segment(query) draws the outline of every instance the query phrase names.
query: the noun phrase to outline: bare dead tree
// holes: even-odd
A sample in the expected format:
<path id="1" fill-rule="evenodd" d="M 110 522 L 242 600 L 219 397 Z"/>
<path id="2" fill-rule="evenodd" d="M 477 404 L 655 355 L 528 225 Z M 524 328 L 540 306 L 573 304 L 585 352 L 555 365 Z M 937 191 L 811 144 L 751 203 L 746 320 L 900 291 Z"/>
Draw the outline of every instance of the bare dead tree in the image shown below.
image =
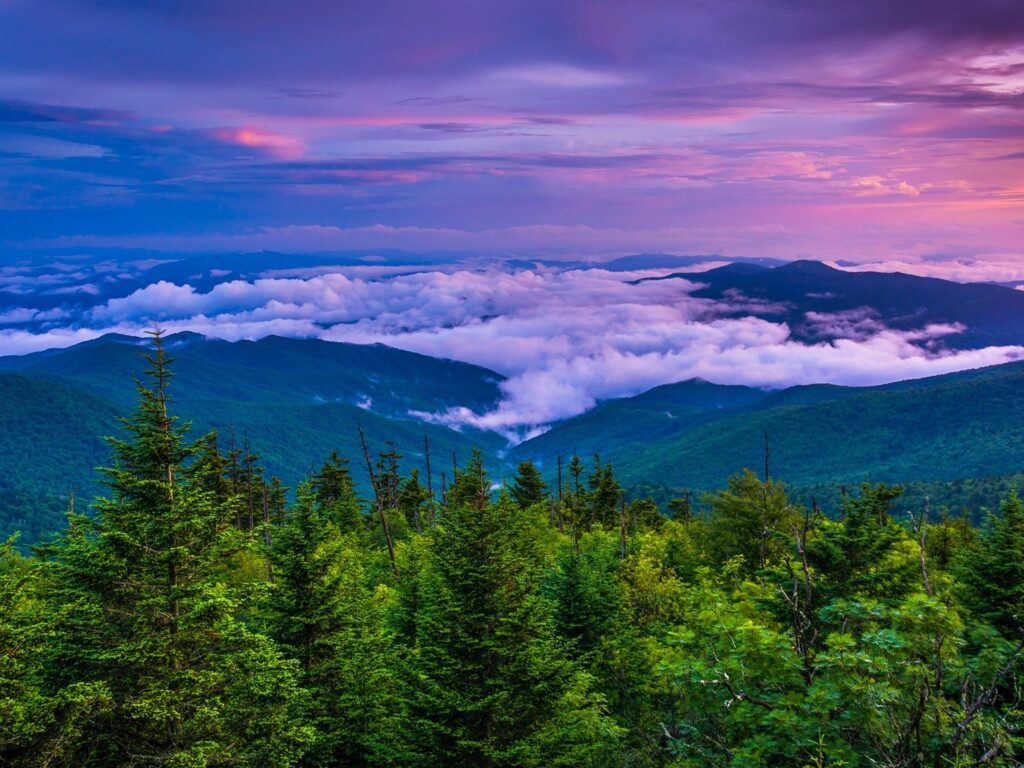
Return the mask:
<path id="1" fill-rule="evenodd" d="M 430 523 L 432 527 L 436 524 L 436 517 L 435 498 L 432 479 L 432 475 L 429 440 L 425 432 L 424 437 L 424 450 L 428 489 L 430 509 Z"/>
<path id="2" fill-rule="evenodd" d="M 398 574 L 392 538 L 382 498 L 381 491 L 376 474 L 374 470 L 364 433 L 360 425 L 358 428 L 362 449 L 374 492 L 376 505 L 383 530 L 388 551 L 391 566 L 394 576 Z"/>
<path id="3" fill-rule="evenodd" d="M 982 710 L 993 702 L 998 694 L 999 686 L 1003 678 L 1009 674 L 1017 664 L 1024 652 L 1024 639 L 1022 639 L 1004 666 L 994 673 L 991 683 L 968 705 L 965 697 L 964 716 L 956 725 L 953 738 L 953 746 L 957 754 L 960 755 L 960 747 L 970 725 Z M 964 686 L 968 684 L 967 679 Z"/>
<path id="4" fill-rule="evenodd" d="M 930 597 L 934 596 L 927 568 L 926 555 L 926 537 L 928 521 L 930 510 L 930 505 L 928 497 L 926 497 L 922 511 L 919 517 L 910 512 L 912 526 L 918 541 L 919 559 L 923 583 L 926 593 Z"/>
<path id="5" fill-rule="evenodd" d="M 269 582 L 274 583 L 273 567 L 272 562 L 272 543 L 271 525 L 267 487 L 264 482 L 262 485 L 262 501 L 265 544 L 268 552 L 267 563 L 267 573 Z"/>
<path id="6" fill-rule="evenodd" d="M 619 547 L 619 554 L 620 558 L 625 558 L 627 546 L 626 531 L 626 495 L 624 490 L 620 493 Z"/>
<path id="7" fill-rule="evenodd" d="M 768 430 L 766 428 L 764 431 L 764 481 L 767 485 L 770 479 L 769 466 L 770 455 Z"/>
<path id="8" fill-rule="evenodd" d="M 780 586 L 781 594 L 791 608 L 794 648 L 802 663 L 801 673 L 806 685 L 811 686 L 814 676 L 813 651 L 818 635 L 813 619 L 814 611 L 814 592 L 813 579 L 807 555 L 807 537 L 817 520 L 819 513 L 816 500 L 812 500 L 812 508 L 810 512 L 805 511 L 801 525 L 793 527 L 795 545 L 800 561 L 801 570 L 799 575 L 794 568 L 790 557 L 786 557 L 786 564 L 791 580 L 791 587 L 789 593 Z"/>

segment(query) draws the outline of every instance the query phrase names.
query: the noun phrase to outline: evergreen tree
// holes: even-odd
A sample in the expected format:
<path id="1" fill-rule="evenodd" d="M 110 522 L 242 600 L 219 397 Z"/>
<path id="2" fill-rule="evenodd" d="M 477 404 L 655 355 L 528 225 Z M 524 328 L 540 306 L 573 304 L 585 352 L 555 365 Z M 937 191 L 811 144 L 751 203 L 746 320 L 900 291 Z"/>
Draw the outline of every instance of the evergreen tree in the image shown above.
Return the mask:
<path id="1" fill-rule="evenodd" d="M 71 764 L 87 766 L 287 766 L 303 752 L 309 732 L 300 722 L 302 697 L 297 687 L 295 664 L 284 659 L 269 640 L 248 628 L 238 617 L 252 608 L 250 590 L 230 586 L 227 580 L 230 558 L 248 544 L 233 523 L 234 510 L 217 500 L 201 473 L 191 476 L 183 467 L 201 448 L 185 441 L 185 431 L 168 412 L 169 361 L 156 331 L 153 354 L 147 355 L 149 385 L 138 383 L 139 405 L 132 417 L 123 421 L 128 437 L 112 440 L 116 467 L 106 470 L 111 496 L 98 501 L 95 518 L 76 517 L 52 556 L 50 605 L 57 618 L 54 641 L 48 646 L 47 679 L 52 693 L 81 682 L 103 686 L 114 705 L 98 713 L 64 758 Z"/>
<path id="2" fill-rule="evenodd" d="M 783 485 L 775 481 L 762 481 L 748 469 L 729 478 L 727 489 L 706 497 L 711 509 L 708 530 L 708 544 L 718 563 L 724 563 L 734 557 L 742 557 L 747 570 L 763 569 L 787 548 L 792 529 L 799 517 L 796 510 L 790 504 Z"/>
<path id="3" fill-rule="evenodd" d="M 279 526 L 284 524 L 287 506 L 287 497 L 288 489 L 277 476 L 273 476 L 267 488 L 267 499 L 268 511 L 270 519 L 273 524 Z"/>
<path id="4" fill-rule="evenodd" d="M 313 495 L 315 502 L 325 517 L 333 522 L 342 533 L 358 533 L 364 529 L 364 518 L 359 500 L 355 491 L 348 460 L 342 458 L 333 450 L 317 473 L 313 476 L 309 490 Z"/>
<path id="5" fill-rule="evenodd" d="M 591 526 L 595 524 L 601 526 L 606 530 L 617 530 L 620 526 L 620 507 L 623 489 L 616 480 L 610 463 L 602 465 L 599 456 L 595 455 L 594 460 L 594 469 L 587 482 L 590 488 L 589 500 L 591 507 Z"/>
<path id="6" fill-rule="evenodd" d="M 14 768 L 56 765 L 79 739 L 92 714 L 108 708 L 111 703 L 109 692 L 102 683 L 71 682 L 64 688 L 49 694 L 42 688 L 41 663 L 46 643 L 54 628 L 54 613 L 48 611 L 40 593 L 44 589 L 38 562 L 27 560 L 13 551 L 13 539 L 0 545 L 0 764 Z"/>
<path id="7" fill-rule="evenodd" d="M 600 699 L 590 692 L 591 679 L 568 659 L 551 631 L 550 608 L 540 594 L 540 556 L 529 518 L 504 498 L 496 504 L 449 506 L 444 520 L 434 533 L 422 578 L 416 622 L 416 648 L 410 655 L 409 729 L 418 765 L 451 767 L 582 765 L 605 748 L 615 729 L 601 713 Z"/>
<path id="8" fill-rule="evenodd" d="M 818 536 L 809 543 L 808 553 L 811 564 L 823 570 L 827 575 L 822 586 L 833 597 L 857 595 L 884 598 L 899 598 L 917 584 L 918 574 L 913 561 L 906 559 L 894 561 L 890 556 L 900 542 L 908 540 L 905 530 L 893 520 L 890 511 L 892 502 L 901 495 L 901 489 L 883 484 L 872 485 L 864 483 L 858 496 L 846 500 L 843 518 L 839 521 L 821 521 Z"/>
<path id="9" fill-rule="evenodd" d="M 624 730 L 622 763 L 637 764 L 644 757 L 650 757 L 655 739 L 654 721 L 647 683 L 651 676 L 650 662 L 643 643 L 628 615 L 618 572 L 621 561 L 618 551 L 617 536 L 603 532 L 583 536 L 578 550 L 572 546 L 563 548 L 545 586 L 545 591 L 554 602 L 554 625 L 558 634 L 567 641 L 570 655 L 594 676 L 595 687 L 606 699 L 609 713 Z"/>
<path id="10" fill-rule="evenodd" d="M 395 703 L 390 644 L 384 632 L 382 606 L 368 579 L 363 565 L 367 555 L 357 534 L 344 530 L 349 521 L 336 513 L 357 504 L 350 483 L 339 483 L 347 497 L 332 496 L 319 504 L 320 491 L 308 484 L 299 487 L 298 500 L 278 534 L 274 552 L 275 587 L 271 599 L 271 623 L 275 637 L 302 668 L 302 684 L 308 691 L 312 702 L 308 721 L 316 730 L 315 742 L 301 764 L 311 766 L 358 766 L 391 764 L 395 734 L 389 719 Z"/>
<path id="11" fill-rule="evenodd" d="M 483 508 L 487 504 L 491 494 L 490 481 L 486 474 L 483 462 L 483 455 L 479 449 L 473 449 L 469 463 L 464 467 L 456 468 L 453 481 L 447 492 L 447 504 L 452 507 L 469 506 L 476 508 Z"/>
<path id="12" fill-rule="evenodd" d="M 397 502 L 398 508 L 407 526 L 417 532 L 422 532 L 425 526 L 429 526 L 432 522 L 427 519 L 429 515 L 429 492 L 419 481 L 419 469 L 413 469 L 409 477 L 400 480 Z"/>
<path id="13" fill-rule="evenodd" d="M 563 516 L 574 538 L 578 539 L 584 530 L 591 528 L 591 518 L 592 510 L 587 489 L 582 480 L 582 476 L 585 470 L 583 462 L 578 455 L 573 455 L 568 468 L 571 479 L 570 487 L 564 494 Z"/>
<path id="14" fill-rule="evenodd" d="M 537 466 L 531 461 L 526 460 L 519 463 L 516 476 L 512 480 L 509 490 L 512 500 L 522 509 L 541 503 L 547 498 L 547 487 Z"/>
<path id="15" fill-rule="evenodd" d="M 975 616 L 996 626 L 1004 634 L 1017 638 L 1024 638 L 1024 502 L 1014 493 L 1001 506 L 1001 515 L 989 515 L 988 525 L 980 532 L 976 546 L 966 550 L 958 564 L 964 602 Z"/>

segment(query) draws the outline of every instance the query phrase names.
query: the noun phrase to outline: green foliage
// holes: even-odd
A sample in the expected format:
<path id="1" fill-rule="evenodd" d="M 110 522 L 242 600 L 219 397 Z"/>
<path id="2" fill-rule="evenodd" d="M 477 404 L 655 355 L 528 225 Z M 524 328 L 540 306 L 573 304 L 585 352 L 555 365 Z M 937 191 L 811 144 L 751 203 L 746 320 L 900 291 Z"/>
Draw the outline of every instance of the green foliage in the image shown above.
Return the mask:
<path id="1" fill-rule="evenodd" d="M 710 551 L 717 562 L 721 564 L 739 557 L 748 569 L 762 569 L 778 560 L 792 534 L 792 529 L 798 518 L 798 511 L 790 504 L 783 485 L 773 480 L 761 481 L 748 469 L 730 479 L 727 488 L 706 498 L 711 512 L 708 520 Z"/>
<path id="2" fill-rule="evenodd" d="M 157 335 L 155 353 L 149 357 L 151 386 L 138 385 L 139 403 L 135 414 L 124 422 L 127 438 L 112 440 L 117 465 L 106 471 L 112 495 L 100 501 L 95 519 L 77 517 L 54 550 L 50 565 L 49 609 L 56 614 L 55 641 L 46 645 L 46 688 L 56 694 L 82 682 L 101 688 L 114 703 L 93 716 L 79 739 L 68 745 L 64 758 L 78 765 L 289 766 L 304 751 L 309 729 L 300 721 L 304 697 L 298 687 L 295 665 L 285 660 L 269 639 L 252 631 L 240 619 L 259 591 L 232 587 L 224 579 L 231 558 L 247 545 L 234 524 L 231 507 L 217 503 L 200 475 L 183 472 L 183 462 L 197 454 L 200 446 L 184 442 L 184 431 L 167 411 L 168 365 Z"/>
<path id="3" fill-rule="evenodd" d="M 858 497 L 846 499 L 842 523 L 825 521 L 820 524 L 818 534 L 809 544 L 809 557 L 812 564 L 827 575 L 824 586 L 832 597 L 848 597 L 854 595 L 883 599 L 901 597 L 910 587 L 910 582 L 917 577 L 912 559 L 899 557 L 898 549 L 907 543 L 906 530 L 893 521 L 890 511 L 890 504 L 902 491 L 881 484 L 876 486 L 864 484 Z"/>
<path id="4" fill-rule="evenodd" d="M 390 641 L 384 631 L 383 601 L 387 592 L 373 588 L 365 572 L 366 555 L 358 531 L 353 531 L 350 509 L 358 509 L 353 489 L 341 464 L 333 456 L 315 484 L 299 488 L 298 500 L 276 537 L 272 558 L 275 578 L 270 598 L 271 634 L 301 667 L 301 682 L 312 698 L 307 718 L 317 734 L 301 764 L 312 766 L 357 766 L 390 764 L 394 755 L 392 714 L 396 702 L 393 658 Z M 328 492 L 324 475 L 334 476 L 334 491 Z"/>
<path id="5" fill-rule="evenodd" d="M 964 601 L 973 614 L 1011 636 L 1024 635 L 1024 503 L 1015 492 L 1001 505 L 1001 514 L 989 516 L 988 524 L 978 535 L 976 545 L 965 549 L 958 569 L 962 582 Z"/>
<path id="6" fill-rule="evenodd" d="M 49 765 L 61 758 L 81 736 L 92 714 L 108 709 L 112 703 L 109 692 L 102 683 L 74 682 L 50 695 L 44 688 L 42 657 L 54 627 L 54 615 L 45 605 L 40 563 L 23 559 L 13 552 L 13 541 L 0 545 L 0 763 L 14 768 Z"/>
<path id="7" fill-rule="evenodd" d="M 224 455 L 215 433 L 192 442 L 168 409 L 168 363 L 159 338 L 134 410 L 102 476 L 108 490 L 91 515 L 70 514 L 65 534 L 30 557 L 0 545 L 0 763 L 17 767 L 443 766 L 634 768 L 825 766 L 909 768 L 1021 765 L 1024 757 L 1020 692 L 1024 686 L 1024 503 L 1013 493 L 980 530 L 971 526 L 975 514 L 952 514 L 901 496 L 901 488 L 867 483 L 834 499 L 834 516 L 793 501 L 781 483 L 741 472 L 697 504 L 688 492 L 672 500 L 673 520 L 661 517 L 654 502 L 631 491 L 627 500 L 610 463 L 571 456 L 553 499 L 536 465 L 523 463 L 507 491 L 496 492 L 479 451 L 454 472 L 442 498 L 434 498 L 417 466 L 403 467 L 397 443 L 388 443 L 372 465 L 373 485 L 363 499 L 346 460 L 334 451 L 298 487 L 293 501 L 278 478 L 265 479 L 261 466 L 272 452 L 244 434 Z M 791 406 L 840 396 L 813 388 L 784 395 Z M 772 457 L 786 449 L 776 438 Z"/>
<path id="8" fill-rule="evenodd" d="M 418 765 L 475 766 L 525 766 L 586 765 L 614 738 L 615 728 L 605 717 L 589 676 L 569 659 L 551 629 L 551 609 L 540 593 L 543 554 L 529 530 L 531 519 L 506 499 L 494 504 L 448 503 L 441 525 L 432 533 L 427 562 L 419 576 L 415 644 L 409 651 L 408 699 L 410 747 Z M 461 477 L 466 485 L 453 496 L 473 501 L 481 484 L 473 462 Z"/>
<path id="9" fill-rule="evenodd" d="M 513 479 L 509 489 L 512 500 L 521 508 L 526 508 L 543 502 L 547 495 L 547 488 L 540 471 L 534 463 L 529 461 L 521 461 L 518 466 L 516 475 Z"/>

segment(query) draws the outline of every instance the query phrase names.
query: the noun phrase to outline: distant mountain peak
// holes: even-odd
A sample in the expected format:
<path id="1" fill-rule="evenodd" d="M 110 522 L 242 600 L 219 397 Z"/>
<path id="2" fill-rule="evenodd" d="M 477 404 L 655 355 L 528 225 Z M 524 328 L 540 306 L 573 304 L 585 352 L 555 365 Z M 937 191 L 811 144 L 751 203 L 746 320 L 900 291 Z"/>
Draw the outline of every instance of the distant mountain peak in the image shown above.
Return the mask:
<path id="1" fill-rule="evenodd" d="M 790 262 L 782 266 L 776 267 L 773 271 L 780 273 L 834 275 L 842 271 L 816 260 L 804 259 Z"/>

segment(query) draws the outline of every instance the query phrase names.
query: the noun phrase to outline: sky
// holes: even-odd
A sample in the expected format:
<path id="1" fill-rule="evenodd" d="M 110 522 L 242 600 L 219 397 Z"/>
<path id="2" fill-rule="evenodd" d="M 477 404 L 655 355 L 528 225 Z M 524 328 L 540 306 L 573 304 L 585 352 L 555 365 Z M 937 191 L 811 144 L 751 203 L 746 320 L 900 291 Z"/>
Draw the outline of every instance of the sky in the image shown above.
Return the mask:
<path id="1" fill-rule="evenodd" d="M 492 427 L 516 439 L 606 400 L 692 377 L 772 388 L 807 383 L 874 384 L 1023 359 L 1024 345 L 964 350 L 943 342 L 967 329 L 941 324 L 896 332 L 864 309 L 854 316 L 806 318 L 841 332 L 818 344 L 796 342 L 785 321 L 764 311 L 744 313 L 745 296 L 714 302 L 694 297 L 694 280 L 634 281 L 671 271 L 605 269 L 606 259 L 642 252 L 697 256 L 695 271 L 738 259 L 816 259 L 851 270 L 871 269 L 1024 286 L 1024 7 L 1019 0 L 720 0 L 343 2 L 322 0 L 0 0 L 0 356 L 65 346 L 111 331 L 138 334 L 155 324 L 236 340 L 276 334 L 391 345 L 486 366 L 505 376 L 503 401 L 492 413 L 417 414 L 446 424 Z"/>
<path id="2" fill-rule="evenodd" d="M 0 242 L 5 260 L 46 248 L 204 251 L 392 248 L 587 257 L 642 251 L 927 264 L 1014 265 L 1024 258 L 1024 10 L 1019 0 L 745 0 L 594 2 L 531 0 L 396 2 L 169 0 L 0 0 Z"/>

